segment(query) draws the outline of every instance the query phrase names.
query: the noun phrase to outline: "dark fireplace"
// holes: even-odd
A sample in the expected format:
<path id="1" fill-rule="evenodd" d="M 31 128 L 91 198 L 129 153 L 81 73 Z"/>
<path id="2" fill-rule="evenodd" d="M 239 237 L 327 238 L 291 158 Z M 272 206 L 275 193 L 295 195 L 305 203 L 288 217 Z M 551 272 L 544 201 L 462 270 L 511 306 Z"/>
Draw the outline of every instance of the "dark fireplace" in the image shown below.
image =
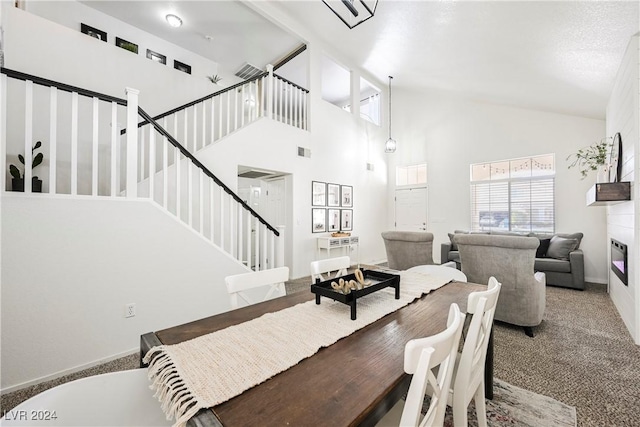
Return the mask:
<path id="1" fill-rule="evenodd" d="M 611 269 L 616 275 L 622 281 L 625 286 L 628 286 L 628 275 L 627 252 L 627 245 L 620 242 L 614 239 L 611 239 Z"/>

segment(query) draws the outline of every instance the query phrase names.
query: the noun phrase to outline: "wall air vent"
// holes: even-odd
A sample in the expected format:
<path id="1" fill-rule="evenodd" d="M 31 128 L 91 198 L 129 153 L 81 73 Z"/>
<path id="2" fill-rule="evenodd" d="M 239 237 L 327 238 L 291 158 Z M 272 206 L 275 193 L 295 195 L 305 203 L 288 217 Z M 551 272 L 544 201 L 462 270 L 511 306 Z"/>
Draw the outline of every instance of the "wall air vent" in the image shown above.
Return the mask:
<path id="1" fill-rule="evenodd" d="M 264 72 L 257 67 L 248 63 L 243 64 L 234 75 L 245 80 L 251 79 L 251 78 Z"/>
<path id="2" fill-rule="evenodd" d="M 311 153 L 310 149 L 302 147 L 298 147 L 298 156 L 310 158 L 311 157 Z"/>

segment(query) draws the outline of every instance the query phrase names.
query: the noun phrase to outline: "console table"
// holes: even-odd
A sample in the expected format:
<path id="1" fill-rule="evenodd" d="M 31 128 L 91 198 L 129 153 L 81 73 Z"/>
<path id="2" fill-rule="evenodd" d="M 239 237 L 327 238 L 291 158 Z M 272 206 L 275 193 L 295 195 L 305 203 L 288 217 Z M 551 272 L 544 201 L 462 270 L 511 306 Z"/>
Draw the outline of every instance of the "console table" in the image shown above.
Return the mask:
<path id="1" fill-rule="evenodd" d="M 356 253 L 356 259 L 357 267 L 360 268 L 359 255 L 359 237 L 355 236 L 348 236 L 344 237 L 318 237 L 316 249 L 317 255 L 317 259 L 320 259 L 322 249 L 327 251 L 327 258 L 331 258 L 331 249 L 340 249 L 343 254 L 346 247 L 346 255 L 350 256 L 351 247 L 355 247 Z"/>

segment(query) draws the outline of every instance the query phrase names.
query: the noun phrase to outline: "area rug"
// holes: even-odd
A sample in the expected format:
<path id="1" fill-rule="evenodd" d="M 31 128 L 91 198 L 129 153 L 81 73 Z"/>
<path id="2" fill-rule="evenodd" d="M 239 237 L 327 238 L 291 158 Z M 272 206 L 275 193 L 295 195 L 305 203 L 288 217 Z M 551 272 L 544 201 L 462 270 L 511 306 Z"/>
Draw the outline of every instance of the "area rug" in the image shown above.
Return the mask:
<path id="1" fill-rule="evenodd" d="M 549 397 L 525 390 L 502 381 L 494 379 L 494 399 L 486 401 L 487 423 L 489 427 L 519 426 L 517 427 L 576 427 L 576 408 L 565 404 Z M 468 415 L 468 427 L 478 427 L 474 403 L 469 404 Z M 446 427 L 453 427 L 453 414 L 448 406 L 444 425 Z M 427 397 L 423 410 L 425 413 L 429 403 Z"/>

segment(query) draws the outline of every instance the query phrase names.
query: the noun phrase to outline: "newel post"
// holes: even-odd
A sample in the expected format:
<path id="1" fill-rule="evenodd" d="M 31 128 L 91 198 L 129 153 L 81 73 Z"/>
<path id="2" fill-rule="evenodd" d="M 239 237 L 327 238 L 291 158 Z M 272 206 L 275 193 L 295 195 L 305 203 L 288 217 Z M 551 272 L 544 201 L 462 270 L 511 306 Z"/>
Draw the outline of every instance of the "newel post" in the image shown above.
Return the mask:
<path id="1" fill-rule="evenodd" d="M 268 72 L 267 83 L 267 116 L 269 119 L 273 119 L 273 97 L 274 91 L 273 86 L 274 88 L 273 68 L 274 68 L 272 64 L 268 64 L 266 68 Z"/>
<path id="2" fill-rule="evenodd" d="M 127 87 L 125 90 L 127 98 L 126 145 L 126 198 L 137 198 L 137 174 L 138 152 L 138 100 L 139 90 Z"/>
<path id="3" fill-rule="evenodd" d="M 284 260 L 285 238 L 285 225 L 274 226 L 278 232 L 279 235 L 276 241 L 275 260 L 275 266 L 280 267 L 284 266 Z"/>

